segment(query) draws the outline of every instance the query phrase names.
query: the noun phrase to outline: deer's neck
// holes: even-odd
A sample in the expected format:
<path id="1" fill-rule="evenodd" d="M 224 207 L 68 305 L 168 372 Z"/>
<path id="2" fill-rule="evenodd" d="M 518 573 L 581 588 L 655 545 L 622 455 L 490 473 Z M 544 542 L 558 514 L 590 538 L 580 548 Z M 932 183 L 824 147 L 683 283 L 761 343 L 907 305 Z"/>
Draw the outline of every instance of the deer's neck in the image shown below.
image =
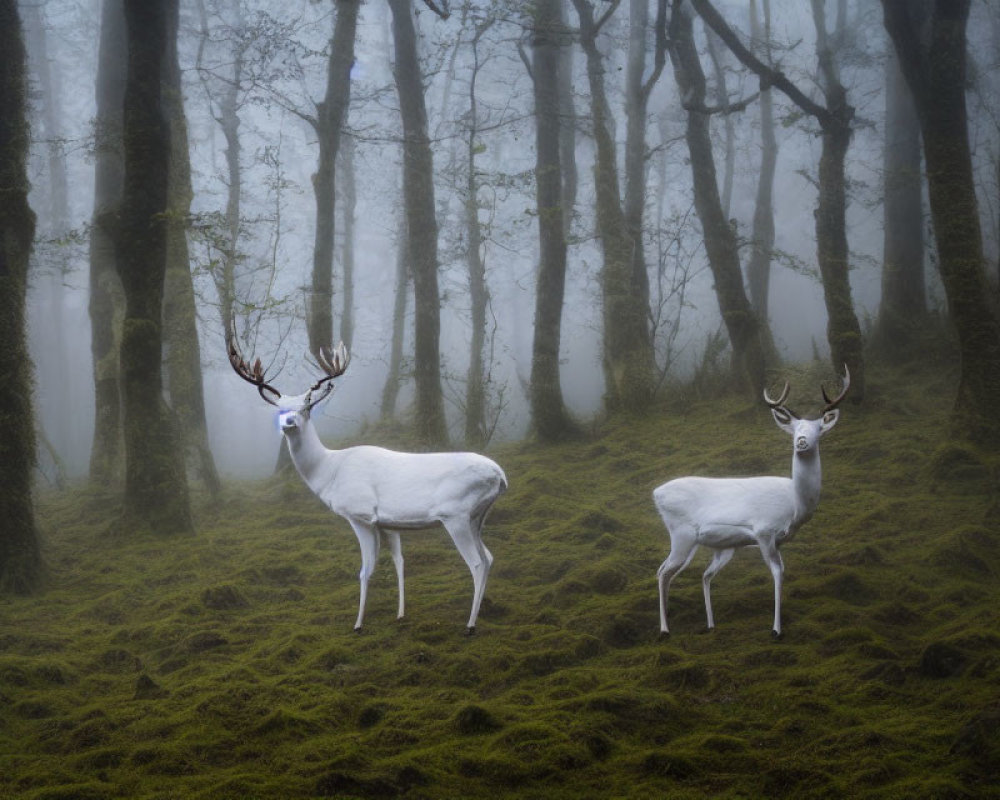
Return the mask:
<path id="1" fill-rule="evenodd" d="M 329 480 L 331 471 L 335 473 L 337 451 L 329 450 L 324 446 L 311 422 L 307 422 L 305 425 L 285 435 L 292 461 L 300 475 L 310 488 L 315 492 Z"/>
<path id="2" fill-rule="evenodd" d="M 792 473 L 792 480 L 796 504 L 796 517 L 801 523 L 810 517 L 818 505 L 820 497 L 822 479 L 819 449 L 817 447 L 803 453 L 797 452 L 793 454 Z"/>

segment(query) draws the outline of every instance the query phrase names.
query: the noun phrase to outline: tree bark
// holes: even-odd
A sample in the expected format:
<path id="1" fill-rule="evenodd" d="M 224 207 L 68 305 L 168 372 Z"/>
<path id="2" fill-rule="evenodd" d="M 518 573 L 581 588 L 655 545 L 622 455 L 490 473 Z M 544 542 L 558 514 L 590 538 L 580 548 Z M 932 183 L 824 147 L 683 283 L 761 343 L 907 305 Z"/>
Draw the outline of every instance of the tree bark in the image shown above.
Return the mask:
<path id="1" fill-rule="evenodd" d="M 309 299 L 308 332 L 310 351 L 316 355 L 320 348 L 332 346 L 334 340 L 332 315 L 334 243 L 335 235 L 336 166 L 341 137 L 341 130 L 347 115 L 350 99 L 350 72 L 354 62 L 354 51 L 359 3 L 355 0 L 336 0 L 336 21 L 330 44 L 326 92 L 323 100 L 317 104 L 316 115 L 312 121 L 317 135 L 319 152 L 317 170 L 312 179 L 316 205 L 316 226 L 311 284 Z"/>
<path id="2" fill-rule="evenodd" d="M 168 25 L 174 0 L 125 0 L 125 14 L 128 39 L 128 69 L 124 103 L 124 183 L 122 205 L 115 239 L 116 264 L 124 289 L 126 305 L 121 344 L 121 357 L 126 465 L 124 507 L 117 529 L 125 534 L 137 528 L 159 533 L 194 532 L 182 456 L 172 418 L 162 396 L 162 313 L 167 251 L 166 231 L 170 152 L 170 129 L 163 109 L 162 90 L 165 77 L 167 46 L 177 46 L 169 40 Z"/>
<path id="3" fill-rule="evenodd" d="M 0 439 L 0 593 L 28 594 L 41 589 L 44 572 L 34 515 L 31 484 L 36 454 L 36 443 L 33 417 L 31 364 L 28 352 L 25 317 L 28 268 L 35 227 L 35 217 L 28 203 L 27 159 L 30 140 L 27 117 L 26 55 L 16 0 L 0 0 L 0 342 L 0 373 L 3 377 L 3 389 L 0 393 L 0 419 L 4 420 L 4 432 Z"/>
<path id="4" fill-rule="evenodd" d="M 432 150 L 429 141 L 422 73 L 417 55 L 417 45 L 411 5 L 407 0 L 388 0 L 392 12 L 395 55 L 394 73 L 403 126 L 403 190 L 407 222 L 410 269 L 414 285 L 415 307 L 414 368 L 416 391 L 415 423 L 417 436 L 426 444 L 435 445 L 447 442 L 440 371 L 440 298 L 438 286 L 438 227 L 436 217 Z"/>
<path id="5" fill-rule="evenodd" d="M 477 27 L 471 42 L 472 64 L 469 71 L 469 122 L 466 132 L 466 181 L 464 203 L 466 238 L 466 262 L 469 284 L 471 337 L 470 354 L 466 385 L 464 437 L 467 446 L 477 448 L 484 446 L 487 438 L 486 419 L 486 379 L 484 361 L 484 351 L 486 332 L 486 315 L 490 299 L 482 252 L 482 233 L 480 228 L 478 198 L 479 184 L 476 167 L 476 157 L 479 146 L 479 113 L 477 93 L 477 81 L 480 65 L 478 45 L 482 36 L 493 21 L 489 21 Z"/>
<path id="6" fill-rule="evenodd" d="M 543 443 L 557 441 L 575 434 L 576 428 L 566 410 L 561 389 L 559 359 L 561 332 L 561 319 L 565 288 L 566 260 L 565 222 L 562 204 L 563 188 L 560 155 L 559 53 L 561 32 L 560 17 L 561 0 L 540 0 L 533 8 L 532 31 L 532 74 L 534 86 L 536 129 L 536 194 L 540 250 L 540 259 L 537 279 L 536 306 L 530 386 L 530 402 L 534 432 Z"/>
<path id="7" fill-rule="evenodd" d="M 912 96 L 903 76 L 891 42 L 885 68 L 886 92 L 886 112 L 884 154 L 884 249 L 880 307 L 872 343 L 872 348 L 891 363 L 901 363 L 920 356 L 919 344 L 927 324 L 927 308 L 924 272 L 924 249 L 920 126 Z"/>
<path id="8" fill-rule="evenodd" d="M 770 89 L 763 89 L 760 93 L 761 157 L 753 221 L 753 232 L 750 256 L 747 265 L 747 284 L 750 303 L 761 326 L 762 343 L 768 363 L 776 364 L 779 360 L 769 321 L 769 301 L 771 262 L 775 239 L 775 228 L 773 202 L 773 187 L 777 161 L 778 149 L 774 126 L 773 97 Z M 763 29 L 758 19 L 754 0 L 751 0 L 751 13 L 752 39 L 763 42 L 764 61 L 770 65 L 770 0 L 763 0 Z"/>
<path id="9" fill-rule="evenodd" d="M 124 311 L 124 294 L 115 264 L 114 221 L 120 207 L 123 181 L 122 116 L 127 66 L 125 19 L 121 0 L 104 0 L 103 4 L 96 85 L 95 174 L 94 200 L 90 240 L 89 307 L 95 400 L 94 432 L 89 469 L 90 481 L 97 485 L 107 487 L 119 483 L 124 473 L 124 452 L 122 434 L 119 358 L 121 327 Z"/>
<path id="10" fill-rule="evenodd" d="M 395 416 L 398 394 L 403 378 L 402 372 L 403 350 L 409 277 L 407 253 L 405 214 L 401 214 L 400 227 L 397 240 L 396 273 L 392 330 L 388 371 L 382 394 L 380 408 L 380 416 L 382 420 L 390 420 Z"/>
<path id="11" fill-rule="evenodd" d="M 823 283 L 828 322 L 827 333 L 833 366 L 838 372 L 846 365 L 850 370 L 853 401 L 860 402 L 865 398 L 865 377 L 863 347 L 860 325 L 854 310 L 849 278 L 849 250 L 846 228 L 846 156 L 852 134 L 851 125 L 855 110 L 848 104 L 846 90 L 840 82 L 835 59 L 835 44 L 829 41 L 825 25 L 824 0 L 812 0 L 814 21 L 817 32 L 817 57 L 828 116 L 821 120 L 822 144 L 818 178 L 819 190 L 817 208 L 815 213 L 818 262 Z M 838 31 L 836 37 L 839 41 L 842 32 Z"/>
<path id="12" fill-rule="evenodd" d="M 709 115 L 702 110 L 705 106 L 706 80 L 694 42 L 692 18 L 679 5 L 675 5 L 671 17 L 669 50 L 679 90 L 688 107 L 686 134 L 693 179 L 695 207 L 702 225 L 705 247 L 713 277 L 721 315 L 731 343 L 734 377 L 743 390 L 758 399 L 764 387 L 764 357 L 758 322 L 745 293 L 735 232 L 723 212 L 718 186 L 709 128 Z"/>
<path id="13" fill-rule="evenodd" d="M 847 364 L 852 378 L 852 401 L 859 403 L 864 399 L 865 373 L 860 327 L 853 306 L 848 275 L 849 255 L 846 234 L 846 203 L 844 162 L 850 139 L 854 110 L 847 102 L 846 92 L 837 75 L 833 51 L 828 42 L 822 12 L 823 0 L 812 0 L 817 32 L 817 56 L 826 105 L 822 105 L 810 99 L 781 72 L 765 64 L 744 46 L 709 0 L 692 0 L 692 4 L 702 18 L 725 43 L 738 59 L 761 78 L 762 89 L 776 87 L 789 97 L 800 109 L 817 120 L 822 132 L 822 149 L 819 170 L 819 196 L 815 214 L 818 264 L 823 281 L 824 297 L 828 314 L 828 337 L 833 365 L 838 372 Z"/>
<path id="14" fill-rule="evenodd" d="M 166 348 L 167 385 L 182 447 L 200 476 L 211 497 L 218 497 L 223 488 L 208 441 L 208 424 L 205 418 L 205 395 L 201 373 L 201 345 L 198 339 L 198 313 L 195 307 L 194 282 L 191 276 L 191 259 L 188 250 L 187 231 L 194 191 L 191 186 L 191 164 L 188 148 L 187 121 L 184 112 L 184 99 L 181 87 L 181 72 L 176 47 L 168 50 L 166 57 L 166 76 L 163 91 L 164 110 L 170 122 L 170 173 L 168 201 L 166 294 L 163 305 L 163 331 Z M 168 22 L 170 28 L 169 41 L 176 42 L 178 19 L 173 15 Z M 175 5 L 170 14 L 178 13 Z"/>
<path id="15" fill-rule="evenodd" d="M 357 204 L 356 171 L 355 166 L 355 141 L 353 136 L 346 134 L 340 153 L 341 165 L 342 221 L 343 225 L 342 246 L 342 311 L 340 319 L 340 339 L 350 352 L 353 341 L 354 323 L 355 243 L 355 227 Z"/>
<path id="16" fill-rule="evenodd" d="M 885 25 L 893 41 L 902 71 L 911 90 L 920 120 L 930 204 L 941 276 L 948 300 L 949 310 L 958 338 L 962 370 L 952 415 L 956 434 L 992 443 L 1000 442 L 1000 425 L 995 409 L 996 397 L 1000 396 L 1000 323 L 986 277 L 985 263 L 969 141 L 966 102 L 966 30 L 970 0 L 934 1 L 928 20 L 925 5 L 895 0 L 882 0 Z M 926 39 L 919 30 L 925 22 L 928 28 Z"/>

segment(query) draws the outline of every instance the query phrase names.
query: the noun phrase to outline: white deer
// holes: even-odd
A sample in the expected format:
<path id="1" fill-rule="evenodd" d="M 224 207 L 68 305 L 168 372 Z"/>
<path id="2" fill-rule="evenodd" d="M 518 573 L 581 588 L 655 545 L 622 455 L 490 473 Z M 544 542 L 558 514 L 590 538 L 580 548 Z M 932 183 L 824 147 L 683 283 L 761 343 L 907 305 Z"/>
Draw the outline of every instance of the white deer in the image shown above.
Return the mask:
<path id="1" fill-rule="evenodd" d="M 729 561 L 738 547 L 757 546 L 774 580 L 774 618 L 772 634 L 778 638 L 781 634 L 781 591 L 784 566 L 779 550 L 812 515 L 819 503 L 821 484 L 819 439 L 835 425 L 839 416 L 838 406 L 848 391 L 851 377 L 846 366 L 841 393 L 832 401 L 820 387 L 826 404 L 818 419 L 802 419 L 784 405 L 790 390 L 787 381 L 780 397 L 773 401 L 765 390 L 764 397 L 778 426 L 793 437 L 792 478 L 770 477 L 723 478 L 683 477 L 668 482 L 653 490 L 654 502 L 668 530 L 671 546 L 670 554 L 658 569 L 661 634 L 668 635 L 667 600 L 671 581 L 690 563 L 700 544 L 715 551 L 702 579 L 708 630 L 715 628 L 710 593 L 710 581 Z"/>
<path id="2" fill-rule="evenodd" d="M 315 382 L 303 395 L 286 396 L 267 383 L 259 357 L 252 366 L 244 359 L 236 343 L 235 330 L 226 337 L 230 361 L 237 375 L 256 386 L 262 398 L 280 409 L 279 420 L 294 465 L 305 483 L 333 512 L 345 518 L 355 532 L 361 548 L 360 605 L 354 630 L 361 631 L 366 605 L 368 584 L 376 565 L 382 534 L 387 539 L 397 574 L 399 602 L 397 619 L 404 616 L 404 567 L 399 532 L 443 525 L 472 573 L 475 592 L 466 631 L 473 634 L 493 558 L 481 539 L 484 521 L 492 505 L 508 486 L 506 476 L 496 463 L 482 455 L 466 452 L 411 454 L 370 446 L 359 446 L 330 451 L 322 443 L 310 419 L 311 410 L 332 392 L 333 380 L 345 372 L 350 358 L 342 343 L 332 352 L 322 347 L 316 358 L 326 375 Z"/>

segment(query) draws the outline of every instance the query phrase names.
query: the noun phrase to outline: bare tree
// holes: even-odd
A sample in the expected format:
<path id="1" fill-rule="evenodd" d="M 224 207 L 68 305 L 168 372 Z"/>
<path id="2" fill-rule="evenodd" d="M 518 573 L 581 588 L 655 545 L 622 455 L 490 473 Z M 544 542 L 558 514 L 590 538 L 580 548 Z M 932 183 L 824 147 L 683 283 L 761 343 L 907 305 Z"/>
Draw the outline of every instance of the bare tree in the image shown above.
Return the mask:
<path id="1" fill-rule="evenodd" d="M 846 230 L 846 198 L 845 159 L 851 137 L 854 109 L 847 101 L 847 93 L 839 78 L 834 42 L 827 33 L 823 0 L 811 0 L 817 36 L 817 55 L 820 79 L 825 105 L 813 101 L 782 73 L 761 61 L 743 44 L 709 0 L 692 0 L 693 7 L 740 61 L 760 77 L 762 88 L 776 87 L 785 94 L 805 113 L 817 121 L 820 127 L 822 148 L 819 166 L 817 207 L 815 213 L 818 262 L 822 279 L 828 319 L 827 333 L 833 363 L 838 370 L 846 363 L 852 376 L 853 400 L 860 403 L 864 398 L 865 377 L 863 351 L 860 326 L 854 309 L 849 280 L 849 254 Z"/>
<path id="2" fill-rule="evenodd" d="M 325 98 L 316 104 L 315 115 L 302 115 L 313 127 L 317 135 L 319 152 L 317 169 L 313 177 L 313 185 L 316 202 L 316 228 L 307 325 L 311 352 L 318 353 L 320 347 L 333 345 L 332 298 L 333 294 L 332 281 L 335 236 L 336 166 L 341 140 L 341 131 L 347 116 L 350 99 L 350 72 L 353 65 L 359 0 L 336 0 L 336 21 L 330 44 Z"/>
<path id="3" fill-rule="evenodd" d="M 408 252 L 415 299 L 414 371 L 416 387 L 415 425 L 418 436 L 429 445 L 447 440 L 440 372 L 440 298 L 438 284 L 438 229 L 435 206 L 433 159 L 428 133 L 422 72 L 417 54 L 417 41 L 411 5 L 407 0 L 388 0 L 392 12 L 395 55 L 394 73 L 403 126 L 403 191 L 407 221 Z"/>
<path id="4" fill-rule="evenodd" d="M 175 5 L 171 9 L 169 41 L 174 43 L 165 55 L 165 84 L 163 88 L 163 104 L 170 121 L 171 150 L 168 195 L 167 259 L 163 319 L 168 391 L 182 446 L 212 497 L 217 497 L 221 491 L 221 482 L 208 441 L 195 296 L 187 237 L 193 192 L 186 117 L 184 109 L 180 67 L 176 47 L 178 19 Z"/>
<path id="5" fill-rule="evenodd" d="M 755 397 L 759 397 L 764 385 L 764 358 L 759 324 L 745 293 L 735 232 L 723 212 L 709 131 L 709 110 L 706 105 L 706 80 L 694 41 L 692 17 L 680 4 L 674 4 L 669 27 L 670 53 L 676 80 L 687 111 L 686 134 L 693 180 L 695 207 L 701 221 L 705 247 L 713 277 L 720 310 L 731 344 L 734 376 L 743 389 Z"/>
<path id="6" fill-rule="evenodd" d="M 530 65 L 534 88 L 536 128 L 536 164 L 535 175 L 540 254 L 537 282 L 535 323 L 530 384 L 530 402 L 535 433 L 543 441 L 558 441 L 574 434 L 576 428 L 565 407 L 560 382 L 559 356 L 566 269 L 566 250 L 563 184 L 560 155 L 559 49 L 563 31 L 561 23 L 561 0 L 540 0 L 532 7 L 530 23 L 532 57 Z"/>
<path id="7" fill-rule="evenodd" d="M 0 185 L 5 199 L 0 204 L 0 342 L 0 372 L 4 377 L 4 391 L 0 393 L 0 418 L 5 419 L 5 429 L 0 441 L 0 548 L 0 592 L 28 594 L 41 588 L 43 568 L 34 516 L 31 483 L 36 451 L 31 398 L 31 365 L 28 353 L 25 318 L 28 267 L 35 227 L 35 216 L 28 204 L 27 162 L 29 143 L 27 107 L 26 55 L 16 0 L 0 0 Z"/>
<path id="8" fill-rule="evenodd" d="M 115 238 L 116 264 L 124 288 L 126 307 L 121 343 L 121 366 L 126 464 L 124 508 L 119 530 L 146 528 L 159 533 L 191 532 L 193 528 L 183 462 L 171 415 L 164 401 L 161 364 L 163 295 L 166 266 L 170 132 L 162 100 L 168 48 L 177 46 L 169 37 L 173 0 L 125 0 L 125 13 L 128 42 L 128 68 L 124 102 L 124 178 L 122 202 Z"/>
<path id="9" fill-rule="evenodd" d="M 597 155 L 595 174 L 598 231 L 604 258 L 601 276 L 603 308 L 603 360 L 605 379 L 605 404 L 608 409 L 643 410 L 652 401 L 654 388 L 652 347 L 649 328 L 649 289 L 642 244 L 642 211 L 644 204 L 644 146 L 645 110 L 648 91 L 642 84 L 644 62 L 638 54 L 644 51 L 646 19 L 636 8 L 646 9 L 644 3 L 632 3 L 632 10 L 638 17 L 633 35 L 643 40 L 630 48 L 627 88 L 628 144 L 626 158 L 632 192 L 629 208 L 624 207 L 620 189 L 616 150 L 604 78 L 604 58 L 598 48 L 598 34 L 620 4 L 616 1 L 595 21 L 593 5 L 587 0 L 573 0 L 580 22 L 580 39 L 586 58 L 591 97 L 591 117 Z M 657 72 L 662 69 L 662 50 Z"/>
<path id="10" fill-rule="evenodd" d="M 761 326 L 762 343 L 768 363 L 775 363 L 778 359 L 769 320 L 769 301 L 771 262 L 775 239 L 773 189 L 778 153 L 775 131 L 772 89 L 762 87 L 760 94 L 761 157 L 754 213 L 751 251 L 747 266 L 747 283 L 750 302 Z M 750 13 L 752 38 L 764 63 L 771 65 L 770 48 L 771 27 L 770 22 L 770 0 L 762 0 L 762 26 L 758 16 L 755 0 L 750 1 Z"/>
<path id="11" fill-rule="evenodd" d="M 90 480 L 97 485 L 109 486 L 119 481 L 124 473 L 124 454 L 122 436 L 119 358 L 121 323 L 124 313 L 124 294 L 115 264 L 114 222 L 121 200 L 123 179 L 122 120 L 127 64 L 125 19 L 122 0 L 103 0 L 96 85 L 95 156 L 95 180 L 93 214 L 90 234 L 89 307 L 95 400 L 94 432 L 89 471 Z"/>
<path id="12" fill-rule="evenodd" d="M 986 277 L 984 254 L 969 142 L 966 102 L 966 28 L 971 0 L 937 0 L 930 4 L 882 0 L 885 25 L 892 39 L 904 77 L 911 90 L 919 118 L 939 267 L 960 349 L 961 371 L 953 415 L 957 433 L 993 442 L 1000 441 L 1000 423 L 995 412 L 995 400 L 1000 392 L 1000 323 Z"/>
<path id="13" fill-rule="evenodd" d="M 884 235 L 882 290 L 877 323 L 873 332 L 872 347 L 890 361 L 901 362 L 919 354 L 918 344 L 927 326 L 927 306 L 924 273 L 924 228 L 922 193 L 923 186 L 920 127 L 915 105 L 890 41 L 885 67 L 886 101 L 884 152 Z"/>

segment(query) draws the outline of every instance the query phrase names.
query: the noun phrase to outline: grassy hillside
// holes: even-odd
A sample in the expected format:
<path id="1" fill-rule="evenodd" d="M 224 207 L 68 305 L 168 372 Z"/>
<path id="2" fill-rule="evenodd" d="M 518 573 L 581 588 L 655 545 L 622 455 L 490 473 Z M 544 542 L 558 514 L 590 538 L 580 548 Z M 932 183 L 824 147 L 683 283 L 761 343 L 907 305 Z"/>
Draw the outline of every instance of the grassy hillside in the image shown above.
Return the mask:
<path id="1" fill-rule="evenodd" d="M 815 516 L 785 548 L 784 639 L 771 641 L 771 578 L 756 551 L 742 551 L 713 583 L 717 630 L 706 635 L 700 577 L 709 556 L 704 550 L 673 584 L 670 639 L 659 639 L 655 574 L 669 543 L 649 497 L 656 484 L 680 475 L 788 474 L 792 448 L 766 412 L 735 400 L 691 402 L 654 418 L 611 421 L 586 441 L 555 447 L 511 446 L 494 453 L 512 483 L 488 522 L 486 540 L 496 560 L 475 637 L 462 636 L 473 589 L 471 577 L 442 530 L 405 535 L 408 617 L 397 623 L 394 571 L 385 548 L 372 584 L 364 633 L 354 634 L 360 555 L 350 528 L 296 486 L 243 484 L 230 487 L 222 508 L 201 508 L 196 538 L 110 540 L 105 532 L 113 512 L 109 499 L 76 492 L 43 498 L 50 591 L 37 598 L 0 600 L 0 798 L 619 797 L 1000 798 L 996 777 L 1000 768 L 1000 517 L 997 455 L 947 442 L 948 381 L 940 377 L 909 374 L 872 380 L 872 402 L 864 412 L 846 403 L 838 427 L 823 440 L 824 497 Z M 818 392 L 816 374 L 795 374 L 792 406 L 804 411 Z"/>

